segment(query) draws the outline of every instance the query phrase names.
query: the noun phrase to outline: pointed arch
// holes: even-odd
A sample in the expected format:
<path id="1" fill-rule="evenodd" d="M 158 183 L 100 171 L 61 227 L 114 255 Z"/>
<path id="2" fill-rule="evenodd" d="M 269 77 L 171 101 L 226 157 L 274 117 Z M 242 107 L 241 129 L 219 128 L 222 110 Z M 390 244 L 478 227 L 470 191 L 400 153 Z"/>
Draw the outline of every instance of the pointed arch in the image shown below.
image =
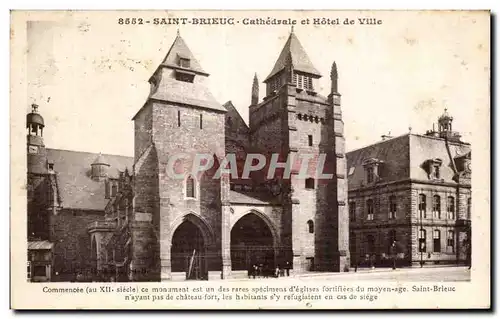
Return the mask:
<path id="1" fill-rule="evenodd" d="M 181 224 L 187 221 L 192 223 L 197 226 L 200 230 L 203 237 L 204 241 L 207 246 L 212 245 L 215 237 L 213 229 L 204 217 L 195 212 L 192 211 L 179 217 L 174 220 L 171 227 L 170 237 L 171 241 L 176 230 Z"/>
<path id="2" fill-rule="evenodd" d="M 278 245 L 278 241 L 279 237 L 278 235 L 278 231 L 271 219 L 265 214 L 261 211 L 254 208 L 253 208 L 248 211 L 242 215 L 236 220 L 232 223 L 230 228 L 232 229 L 237 222 L 246 216 L 250 214 L 254 214 L 261 218 L 268 227 L 273 237 L 273 241 L 275 245 Z"/>

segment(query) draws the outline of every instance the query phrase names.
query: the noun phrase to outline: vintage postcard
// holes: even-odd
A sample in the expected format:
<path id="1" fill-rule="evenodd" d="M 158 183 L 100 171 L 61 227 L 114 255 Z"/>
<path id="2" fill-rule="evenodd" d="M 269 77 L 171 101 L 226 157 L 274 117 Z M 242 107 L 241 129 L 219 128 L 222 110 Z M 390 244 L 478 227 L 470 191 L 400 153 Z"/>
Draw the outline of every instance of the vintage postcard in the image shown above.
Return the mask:
<path id="1" fill-rule="evenodd" d="M 11 11 L 11 308 L 18 309 L 422 309 L 490 308 L 490 11 Z"/>

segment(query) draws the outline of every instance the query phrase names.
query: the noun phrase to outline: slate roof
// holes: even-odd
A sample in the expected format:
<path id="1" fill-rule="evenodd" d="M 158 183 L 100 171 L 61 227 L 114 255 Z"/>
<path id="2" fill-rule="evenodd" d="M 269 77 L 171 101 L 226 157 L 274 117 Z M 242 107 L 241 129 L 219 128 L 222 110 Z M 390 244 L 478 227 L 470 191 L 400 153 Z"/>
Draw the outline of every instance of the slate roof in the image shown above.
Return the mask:
<path id="1" fill-rule="evenodd" d="M 287 56 L 291 55 L 292 64 L 295 70 L 301 71 L 307 73 L 314 75 L 321 78 L 320 72 L 314 67 L 307 54 L 300 42 L 294 33 L 291 33 L 280 54 L 271 72 L 268 76 L 264 81 L 265 82 L 273 76 L 281 71 L 285 68 L 286 64 Z"/>
<path id="2" fill-rule="evenodd" d="M 167 102 L 177 103 L 211 109 L 217 111 L 225 112 L 226 110 L 215 98 L 210 91 L 206 83 L 208 75 L 203 69 L 190 50 L 185 42 L 180 35 L 178 35 L 160 66 L 164 66 L 168 68 L 173 69 L 177 72 L 196 74 L 193 83 L 176 80 L 174 76 L 162 76 L 161 80 L 158 87 L 149 97 L 149 98 Z M 181 67 L 179 61 L 180 57 L 190 59 L 190 63 L 189 68 Z"/>
<path id="3" fill-rule="evenodd" d="M 448 142 L 451 155 L 451 160 L 446 145 L 445 140 L 441 138 L 414 134 L 407 134 L 383 141 L 346 153 L 347 165 L 348 184 L 349 190 L 355 189 L 366 184 L 365 172 L 363 164 L 365 160 L 373 158 L 383 162 L 380 175 L 382 183 L 392 182 L 407 179 L 420 180 L 424 181 L 429 179 L 427 172 L 423 169 L 423 165 L 426 160 L 440 158 L 442 162 L 440 173 L 442 179 L 446 182 L 451 183 L 456 183 L 453 179 L 454 174 L 451 162 L 452 160 L 465 154 L 470 151 L 470 144 L 466 143 L 462 143 Z"/>
<path id="4" fill-rule="evenodd" d="M 276 204 L 276 197 L 273 197 L 270 193 L 260 192 L 242 191 L 230 190 L 230 202 L 233 204 L 239 204 L 262 205 L 271 205 Z"/>
<path id="5" fill-rule="evenodd" d="M 190 105 L 214 110 L 222 112 L 226 112 L 226 110 L 215 98 L 207 87 L 198 83 L 189 83 L 175 80 L 175 79 L 164 77 L 161 81 L 158 88 L 154 93 L 150 95 L 150 98 L 162 101 Z"/>
<path id="6" fill-rule="evenodd" d="M 190 67 L 185 70 L 190 70 L 195 72 L 202 73 L 208 75 L 203 69 L 199 63 L 194 56 L 184 40 L 179 34 L 177 36 L 164 59 L 163 58 L 162 64 L 168 66 L 176 68 L 180 68 L 179 62 L 179 58 L 190 59 Z"/>
<path id="7" fill-rule="evenodd" d="M 124 171 L 126 167 L 132 173 L 133 157 L 104 154 L 73 151 L 56 149 L 47 149 L 47 156 L 49 161 L 53 161 L 54 165 L 54 170 L 57 176 L 57 185 L 62 207 L 70 209 L 95 210 L 104 210 L 108 201 L 105 197 L 105 183 L 102 181 L 95 181 L 91 179 L 91 165 L 95 160 L 99 156 L 106 159 L 107 164 L 109 164 L 108 175 L 113 178 L 117 178 L 119 171 Z"/>

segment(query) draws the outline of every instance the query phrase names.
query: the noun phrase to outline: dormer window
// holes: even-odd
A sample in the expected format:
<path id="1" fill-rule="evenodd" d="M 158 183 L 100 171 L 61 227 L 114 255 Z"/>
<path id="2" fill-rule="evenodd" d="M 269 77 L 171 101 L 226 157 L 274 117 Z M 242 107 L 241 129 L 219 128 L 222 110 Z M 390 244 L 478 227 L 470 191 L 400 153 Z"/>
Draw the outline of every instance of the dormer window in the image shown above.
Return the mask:
<path id="1" fill-rule="evenodd" d="M 363 162 L 363 165 L 365 169 L 365 179 L 367 183 L 368 184 L 372 184 L 370 183 L 378 182 L 380 178 L 380 167 L 382 163 L 384 162 L 375 158 L 369 158 Z"/>
<path id="2" fill-rule="evenodd" d="M 185 68 L 190 68 L 190 59 L 181 57 L 179 60 L 180 67 Z"/>
<path id="3" fill-rule="evenodd" d="M 438 158 L 434 159 L 427 160 L 425 164 L 424 163 L 424 168 L 426 171 L 429 179 L 436 180 L 442 179 L 441 178 L 441 173 L 440 169 L 442 164 L 442 160 Z"/>
<path id="4" fill-rule="evenodd" d="M 374 171 L 373 167 L 367 167 L 366 170 L 366 177 L 367 183 L 373 183 L 374 179 Z"/>

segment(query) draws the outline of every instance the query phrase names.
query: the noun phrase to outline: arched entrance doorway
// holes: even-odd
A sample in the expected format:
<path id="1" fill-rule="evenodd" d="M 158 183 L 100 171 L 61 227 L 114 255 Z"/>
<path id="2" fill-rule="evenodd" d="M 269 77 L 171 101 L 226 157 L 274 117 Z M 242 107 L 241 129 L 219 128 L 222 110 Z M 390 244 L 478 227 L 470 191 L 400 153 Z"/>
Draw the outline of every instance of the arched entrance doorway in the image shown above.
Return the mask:
<path id="1" fill-rule="evenodd" d="M 207 279 L 207 270 L 205 257 L 206 253 L 205 243 L 203 235 L 199 227 L 189 220 L 185 220 L 175 231 L 172 238 L 171 255 L 171 266 L 172 272 L 184 272 L 186 275 L 186 279 L 192 279 L 196 280 Z"/>
<path id="2" fill-rule="evenodd" d="M 275 266 L 275 250 L 273 233 L 263 218 L 252 212 L 242 217 L 233 227 L 231 231 L 231 254 L 232 270 L 249 270 L 254 264 L 261 265 L 265 269 L 273 270 Z"/>

